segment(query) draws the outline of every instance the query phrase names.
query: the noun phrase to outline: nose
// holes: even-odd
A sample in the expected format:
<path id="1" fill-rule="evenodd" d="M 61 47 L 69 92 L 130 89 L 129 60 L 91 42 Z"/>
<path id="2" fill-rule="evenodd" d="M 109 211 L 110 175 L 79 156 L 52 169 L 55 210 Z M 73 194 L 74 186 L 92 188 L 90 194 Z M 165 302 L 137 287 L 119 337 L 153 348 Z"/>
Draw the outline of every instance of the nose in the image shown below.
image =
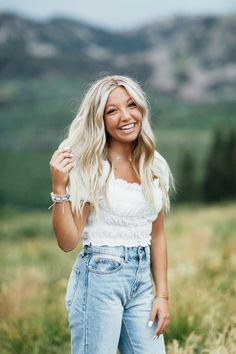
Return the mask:
<path id="1" fill-rule="evenodd" d="M 124 120 L 129 120 L 131 116 L 130 112 L 128 111 L 130 110 L 124 109 L 121 111 L 121 119 Z"/>

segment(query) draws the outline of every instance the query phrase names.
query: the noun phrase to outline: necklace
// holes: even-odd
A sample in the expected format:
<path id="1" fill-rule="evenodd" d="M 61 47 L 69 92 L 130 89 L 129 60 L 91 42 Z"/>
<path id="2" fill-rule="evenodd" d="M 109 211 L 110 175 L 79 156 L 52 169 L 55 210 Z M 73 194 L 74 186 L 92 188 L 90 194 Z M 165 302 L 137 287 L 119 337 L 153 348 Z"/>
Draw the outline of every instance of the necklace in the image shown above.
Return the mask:
<path id="1" fill-rule="evenodd" d="M 109 150 L 109 153 L 108 154 L 111 160 L 112 165 L 114 165 L 115 170 L 116 168 L 116 163 L 117 159 L 119 161 L 129 162 L 132 163 L 132 154 L 129 155 L 128 159 L 126 158 L 121 157 L 121 156 L 116 153 L 115 152 L 111 154 Z"/>
<path id="2" fill-rule="evenodd" d="M 129 155 L 128 160 L 124 159 L 122 159 L 118 154 L 116 157 L 117 160 L 128 161 L 132 161 L 132 157 L 130 156 Z"/>
<path id="3" fill-rule="evenodd" d="M 116 161 L 115 160 L 121 161 L 132 162 L 132 154 L 129 155 L 127 160 L 127 158 L 124 158 L 122 157 L 116 153 L 115 152 L 111 154 L 109 151 L 109 155 L 111 159 L 112 160 Z"/>

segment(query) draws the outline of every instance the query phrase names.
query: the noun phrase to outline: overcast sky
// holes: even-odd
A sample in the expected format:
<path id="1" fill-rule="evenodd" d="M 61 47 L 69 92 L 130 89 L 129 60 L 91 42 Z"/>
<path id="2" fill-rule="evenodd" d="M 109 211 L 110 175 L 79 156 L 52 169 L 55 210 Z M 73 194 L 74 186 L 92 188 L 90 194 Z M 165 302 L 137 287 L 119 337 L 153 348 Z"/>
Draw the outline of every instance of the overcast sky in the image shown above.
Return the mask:
<path id="1" fill-rule="evenodd" d="M 134 28 L 159 18 L 171 17 L 175 15 L 214 14 L 225 14 L 236 13 L 236 0 L 161 0 L 120 0 L 116 1 L 108 0 L 46 0 L 35 1 L 27 0 L 0 0 L 0 12 L 8 10 L 35 18 L 42 19 L 46 19 L 55 16 L 64 16 L 79 19 L 98 26 L 111 29 L 118 30 Z"/>

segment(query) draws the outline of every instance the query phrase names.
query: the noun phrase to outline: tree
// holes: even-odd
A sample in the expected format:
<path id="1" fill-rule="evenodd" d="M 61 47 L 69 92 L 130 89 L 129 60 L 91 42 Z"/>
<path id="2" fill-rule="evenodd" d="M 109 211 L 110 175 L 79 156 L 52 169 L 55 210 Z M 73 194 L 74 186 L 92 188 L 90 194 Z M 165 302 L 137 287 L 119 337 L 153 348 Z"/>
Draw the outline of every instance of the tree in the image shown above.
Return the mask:
<path id="1" fill-rule="evenodd" d="M 225 155 L 224 176 L 225 192 L 225 196 L 229 199 L 234 199 L 236 196 L 236 130 L 231 130 L 228 135 L 227 141 L 225 143 Z"/>
<path id="2" fill-rule="evenodd" d="M 196 199 L 196 186 L 195 161 L 193 156 L 190 151 L 186 150 L 182 154 L 179 166 L 179 179 L 180 181 L 178 189 L 178 200 L 181 201 L 192 201 Z"/>
<path id="3" fill-rule="evenodd" d="M 204 199 L 209 202 L 213 202 L 222 200 L 226 199 L 230 199 L 235 196 L 236 167 L 236 139 L 235 132 L 233 129 L 230 134 L 226 132 L 225 128 L 221 127 L 217 127 L 213 133 L 213 141 L 209 151 L 205 166 L 205 174 L 202 187 Z"/>

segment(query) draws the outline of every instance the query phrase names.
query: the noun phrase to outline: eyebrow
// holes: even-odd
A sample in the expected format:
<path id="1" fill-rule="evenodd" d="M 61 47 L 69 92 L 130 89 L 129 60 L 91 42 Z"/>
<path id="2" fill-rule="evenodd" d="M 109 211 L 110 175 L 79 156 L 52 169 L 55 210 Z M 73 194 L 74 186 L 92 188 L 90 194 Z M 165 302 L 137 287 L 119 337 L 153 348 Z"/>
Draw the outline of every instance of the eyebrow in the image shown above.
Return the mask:
<path id="1" fill-rule="evenodd" d="M 109 107 L 117 105 L 115 104 L 111 104 L 107 106 L 106 105 L 106 109 Z M 126 102 L 126 103 L 130 101 L 130 100 L 134 100 L 130 97 Z"/>

